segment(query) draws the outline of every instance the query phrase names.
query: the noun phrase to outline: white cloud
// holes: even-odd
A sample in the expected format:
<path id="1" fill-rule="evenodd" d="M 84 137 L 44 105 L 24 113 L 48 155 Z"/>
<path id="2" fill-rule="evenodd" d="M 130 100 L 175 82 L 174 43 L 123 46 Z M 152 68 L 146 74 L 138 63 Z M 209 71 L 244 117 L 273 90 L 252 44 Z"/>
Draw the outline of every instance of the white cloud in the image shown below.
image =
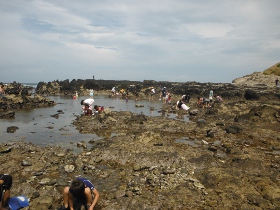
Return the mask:
<path id="1" fill-rule="evenodd" d="M 215 0 L 205 1 L 163 0 L 147 1 L 110 0 L 98 1 L 74 1 L 38 0 L 30 1 L 14 0 L 14 1 L 0 1 L 0 57 L 0 78 L 6 81 L 12 81 L 17 80 L 27 82 L 30 78 L 49 81 L 56 79 L 84 79 L 94 71 L 97 79 L 117 79 L 140 80 L 148 79 L 161 80 L 184 81 L 188 80 L 203 82 L 231 82 L 234 78 L 242 76 L 258 70 L 263 70 L 279 61 L 280 27 L 279 23 L 280 14 L 278 10 L 280 2 L 276 0 L 264 1 L 258 0 L 238 1 L 221 1 Z M 8 69 L 14 72 L 24 72 L 11 75 L 3 74 Z M 85 74 L 79 73 L 81 68 Z M 27 76 L 32 72 L 33 77 Z"/>
<path id="2" fill-rule="evenodd" d="M 233 27 L 229 25 L 225 24 L 213 23 L 198 23 L 194 24 L 191 24 L 187 26 L 187 29 L 191 32 L 203 38 L 224 38 L 229 34 Z"/>

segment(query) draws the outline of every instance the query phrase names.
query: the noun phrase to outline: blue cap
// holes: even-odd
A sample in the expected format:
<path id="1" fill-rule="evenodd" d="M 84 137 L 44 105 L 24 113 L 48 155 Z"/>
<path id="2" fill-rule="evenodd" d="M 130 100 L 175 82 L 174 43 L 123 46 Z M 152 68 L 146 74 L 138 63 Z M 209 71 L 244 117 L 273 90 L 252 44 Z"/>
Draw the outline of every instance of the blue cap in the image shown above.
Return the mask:
<path id="1" fill-rule="evenodd" d="M 9 208 L 11 208 L 11 210 L 17 210 L 24 207 L 28 206 L 29 204 L 28 198 L 24 196 L 14 196 L 16 197 L 11 197 L 8 202 Z"/>

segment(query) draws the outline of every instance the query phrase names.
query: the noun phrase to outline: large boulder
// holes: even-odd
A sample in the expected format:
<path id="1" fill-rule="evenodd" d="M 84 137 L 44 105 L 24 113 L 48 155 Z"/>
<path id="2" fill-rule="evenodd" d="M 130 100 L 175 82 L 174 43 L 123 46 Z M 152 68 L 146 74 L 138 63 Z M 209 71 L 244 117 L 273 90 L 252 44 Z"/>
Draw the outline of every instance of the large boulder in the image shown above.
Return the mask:
<path id="1" fill-rule="evenodd" d="M 244 94 L 244 98 L 247 100 L 258 100 L 259 98 L 259 96 L 256 91 L 249 89 L 247 89 Z"/>

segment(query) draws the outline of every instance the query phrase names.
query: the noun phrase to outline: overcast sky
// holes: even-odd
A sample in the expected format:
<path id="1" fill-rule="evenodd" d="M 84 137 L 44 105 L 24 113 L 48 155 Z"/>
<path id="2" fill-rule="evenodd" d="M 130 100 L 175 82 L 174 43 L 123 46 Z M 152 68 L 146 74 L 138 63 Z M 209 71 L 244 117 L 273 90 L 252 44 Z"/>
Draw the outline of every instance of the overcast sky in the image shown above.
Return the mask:
<path id="1" fill-rule="evenodd" d="M 0 82 L 11 82 L 16 81 L 21 83 L 73 79 L 91 79 L 94 74 L 95 79 L 114 80 L 128 80 L 139 81 L 148 80 L 182 82 L 192 81 L 203 82 L 230 82 L 234 79 L 258 71 L 262 71 L 280 61 L 280 0 L 274 0 L 121 0 L 0 0 Z"/>

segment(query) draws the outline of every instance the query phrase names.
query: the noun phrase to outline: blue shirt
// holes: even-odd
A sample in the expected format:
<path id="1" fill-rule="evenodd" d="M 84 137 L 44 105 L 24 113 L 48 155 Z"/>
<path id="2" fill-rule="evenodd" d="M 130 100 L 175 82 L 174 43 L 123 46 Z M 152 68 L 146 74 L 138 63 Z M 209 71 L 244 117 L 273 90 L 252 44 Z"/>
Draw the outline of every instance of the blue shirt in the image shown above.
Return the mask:
<path id="1" fill-rule="evenodd" d="M 85 184 L 85 186 L 90 188 L 92 191 L 94 189 L 94 185 L 87 179 L 86 178 L 78 177 L 77 179 L 81 181 Z"/>

